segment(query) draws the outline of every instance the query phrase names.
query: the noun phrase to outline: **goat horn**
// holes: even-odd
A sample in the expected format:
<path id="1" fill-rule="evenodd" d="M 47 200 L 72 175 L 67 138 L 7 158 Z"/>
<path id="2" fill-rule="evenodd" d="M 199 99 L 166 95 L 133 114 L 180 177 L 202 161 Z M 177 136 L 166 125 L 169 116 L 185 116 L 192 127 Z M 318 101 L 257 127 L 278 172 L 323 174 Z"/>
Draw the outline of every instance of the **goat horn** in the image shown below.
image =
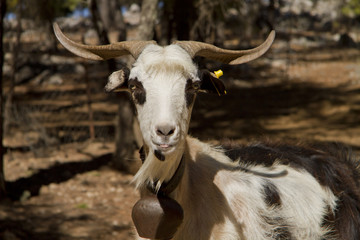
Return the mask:
<path id="1" fill-rule="evenodd" d="M 78 43 L 71 40 L 66 36 L 64 34 L 61 30 L 57 23 L 54 23 L 53 26 L 55 34 L 57 38 L 64 47 L 73 53 L 81 57 L 93 60 L 106 60 L 112 58 L 119 57 L 125 55 L 132 55 L 136 60 L 142 51 L 147 45 L 152 44 L 156 44 L 156 41 L 130 41 L 118 42 L 106 45 L 87 45 Z"/>
<path id="2" fill-rule="evenodd" d="M 275 31 L 273 30 L 266 39 L 264 43 L 255 48 L 246 50 L 228 50 L 220 48 L 210 44 L 200 42 L 192 41 L 176 41 L 173 43 L 178 45 L 184 49 L 189 53 L 191 57 L 200 56 L 214 60 L 233 65 L 241 64 L 247 62 L 251 61 L 259 57 L 265 53 L 270 47 L 275 37 Z"/>

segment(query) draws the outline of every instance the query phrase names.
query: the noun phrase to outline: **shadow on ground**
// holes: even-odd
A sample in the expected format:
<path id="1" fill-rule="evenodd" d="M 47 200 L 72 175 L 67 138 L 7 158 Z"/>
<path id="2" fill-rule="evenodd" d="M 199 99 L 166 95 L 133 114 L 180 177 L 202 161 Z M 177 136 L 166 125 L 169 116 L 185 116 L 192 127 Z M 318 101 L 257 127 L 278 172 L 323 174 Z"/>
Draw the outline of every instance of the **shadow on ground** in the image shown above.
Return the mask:
<path id="1" fill-rule="evenodd" d="M 6 186 L 8 193 L 9 198 L 12 200 L 19 200 L 24 193 L 24 191 L 29 191 L 30 196 L 37 196 L 39 193 L 41 187 L 53 183 L 60 183 L 68 180 L 75 176 L 76 174 L 88 172 L 94 170 L 96 170 L 110 162 L 113 154 L 107 154 L 102 156 L 95 158 L 89 161 L 73 162 L 62 163 L 53 166 L 47 169 L 43 169 L 29 177 L 25 178 L 21 178 L 13 182 L 7 182 Z"/>
<path id="2" fill-rule="evenodd" d="M 360 89 L 350 89 L 346 86 L 342 87 L 326 87 L 308 83 L 283 83 L 262 87 L 241 88 L 232 86 L 228 90 L 228 94 L 221 97 L 215 95 L 201 94 L 198 98 L 194 108 L 192 121 L 190 129 L 190 133 L 203 139 L 219 139 L 223 138 L 246 139 L 254 139 L 264 137 L 284 137 L 287 133 L 289 138 L 298 138 L 306 140 L 311 140 L 305 135 L 312 131 L 316 132 L 323 130 L 324 134 L 328 131 L 338 131 L 344 135 L 344 129 L 357 129 L 360 121 Z M 353 145 L 354 148 L 359 148 L 360 146 Z M 329 141 L 336 141 L 336 139 L 329 139 Z"/>

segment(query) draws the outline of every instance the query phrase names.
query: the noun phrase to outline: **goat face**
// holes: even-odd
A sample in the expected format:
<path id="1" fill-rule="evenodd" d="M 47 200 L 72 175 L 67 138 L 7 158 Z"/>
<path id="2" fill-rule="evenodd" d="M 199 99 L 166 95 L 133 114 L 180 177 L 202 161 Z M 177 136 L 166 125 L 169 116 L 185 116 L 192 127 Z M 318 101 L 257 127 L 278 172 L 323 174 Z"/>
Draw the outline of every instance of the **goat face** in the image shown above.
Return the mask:
<path id="1" fill-rule="evenodd" d="M 126 90 L 130 92 L 137 109 L 138 117 L 144 141 L 151 151 L 159 153 L 163 156 L 169 155 L 178 147 L 182 146 L 188 131 L 189 123 L 192 109 L 195 98 L 198 91 L 213 92 L 224 92 L 224 86 L 221 81 L 207 71 L 198 71 L 197 66 L 193 62 L 191 57 L 184 49 L 177 45 L 172 45 L 164 47 L 150 44 L 146 47 L 135 62 L 131 71 L 124 69 L 114 73 L 109 77 L 109 81 L 105 88 L 108 91 Z M 216 90 L 213 86 L 217 86 Z"/>
<path id="2" fill-rule="evenodd" d="M 162 47 L 155 45 L 149 45 L 144 50 L 135 63 L 131 70 L 127 84 L 129 90 L 136 105 L 140 126 L 145 143 L 151 150 L 160 152 L 164 155 L 171 154 L 175 148 L 183 143 L 188 130 L 191 112 L 196 93 L 200 85 L 200 80 L 197 74 L 197 68 L 190 57 L 185 50 L 178 46 L 172 45 L 166 47 Z"/>
<path id="3" fill-rule="evenodd" d="M 178 45 L 173 45 L 162 47 L 150 43 L 139 56 L 130 72 L 126 68 L 116 72 L 109 77 L 109 81 L 105 88 L 107 91 L 126 90 L 130 92 L 137 109 L 138 117 L 145 144 L 154 152 L 161 153 L 162 157 L 170 154 L 178 147 L 182 146 L 188 131 L 189 123 L 192 109 L 195 98 L 198 91 L 207 92 L 216 92 L 220 95 L 225 92 L 225 88 L 222 82 L 213 74 L 205 70 L 199 71 L 188 52 Z"/>

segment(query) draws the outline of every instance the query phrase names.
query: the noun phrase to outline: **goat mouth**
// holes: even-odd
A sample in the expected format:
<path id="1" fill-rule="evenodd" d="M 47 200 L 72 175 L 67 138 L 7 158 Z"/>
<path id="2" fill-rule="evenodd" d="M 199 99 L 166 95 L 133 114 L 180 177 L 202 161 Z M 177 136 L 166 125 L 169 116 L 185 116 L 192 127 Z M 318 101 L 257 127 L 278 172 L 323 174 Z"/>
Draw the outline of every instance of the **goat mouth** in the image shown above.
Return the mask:
<path id="1" fill-rule="evenodd" d="M 157 149 L 158 150 L 164 153 L 167 152 L 169 152 L 174 146 L 173 144 L 157 143 L 153 142 Z"/>

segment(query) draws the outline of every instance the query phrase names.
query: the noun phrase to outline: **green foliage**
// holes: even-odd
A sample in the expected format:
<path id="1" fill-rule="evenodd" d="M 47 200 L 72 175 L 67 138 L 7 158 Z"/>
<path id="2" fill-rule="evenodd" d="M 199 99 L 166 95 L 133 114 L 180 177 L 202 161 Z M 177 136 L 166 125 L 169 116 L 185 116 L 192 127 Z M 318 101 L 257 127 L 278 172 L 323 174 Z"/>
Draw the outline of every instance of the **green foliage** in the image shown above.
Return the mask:
<path id="1" fill-rule="evenodd" d="M 23 16 L 34 19 L 38 21 L 51 21 L 55 18 L 60 16 L 64 16 L 74 11 L 77 6 L 86 4 L 85 0 L 7 0 L 8 12 L 15 12 L 21 3 L 23 12 Z"/>
<path id="2" fill-rule="evenodd" d="M 20 202 L 24 202 L 30 198 L 31 196 L 31 192 L 29 190 L 25 190 L 20 197 Z"/>
<path id="3" fill-rule="evenodd" d="M 14 12 L 17 4 L 18 4 L 18 0 L 6 0 L 7 6 L 7 11 L 10 12 Z"/>
<path id="4" fill-rule="evenodd" d="M 342 9 L 342 12 L 345 16 L 350 17 L 355 17 L 360 16 L 360 0 L 349 0 Z"/>
<path id="5" fill-rule="evenodd" d="M 83 209 L 87 209 L 88 207 L 89 206 L 85 203 L 81 203 L 77 205 L 76 208 Z"/>
<path id="6" fill-rule="evenodd" d="M 55 17 L 66 15 L 70 13 L 75 10 L 75 9 L 79 4 L 82 1 L 80 0 L 42 0 L 49 9 L 49 10 L 53 11 Z M 39 1 L 37 0 L 31 0 L 34 1 Z"/>

